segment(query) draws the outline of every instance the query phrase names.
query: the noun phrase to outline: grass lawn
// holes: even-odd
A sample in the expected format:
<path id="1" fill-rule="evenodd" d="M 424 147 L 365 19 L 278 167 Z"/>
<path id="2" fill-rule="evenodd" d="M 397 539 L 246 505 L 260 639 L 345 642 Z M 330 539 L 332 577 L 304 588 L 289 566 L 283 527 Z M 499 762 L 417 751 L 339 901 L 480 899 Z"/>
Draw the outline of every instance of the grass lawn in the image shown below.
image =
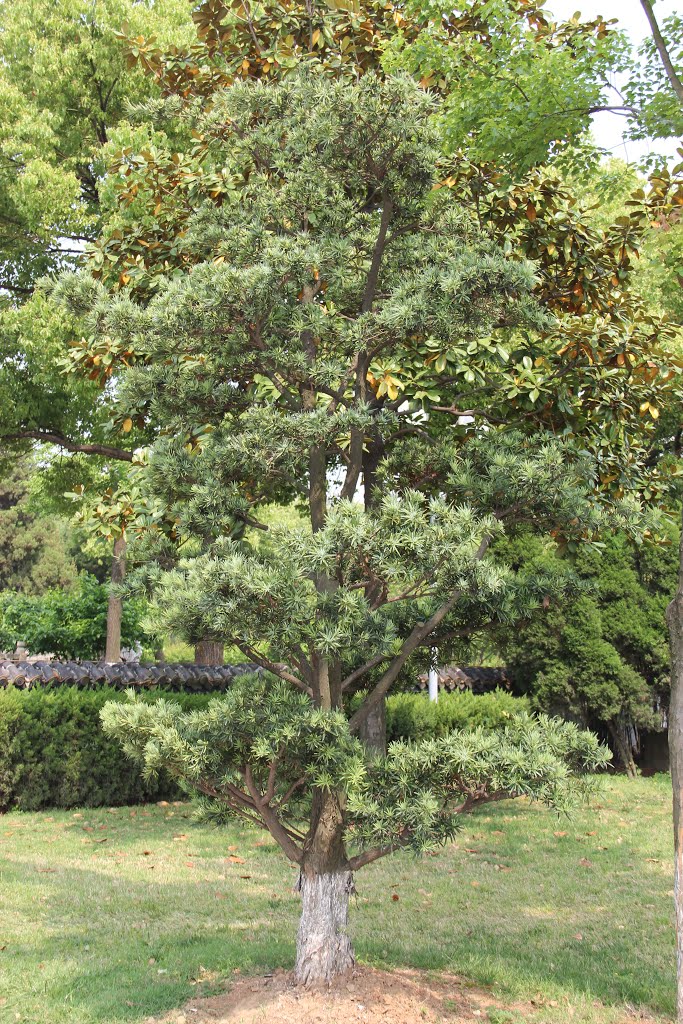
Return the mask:
<path id="1" fill-rule="evenodd" d="M 641 1010 L 663 1018 L 674 1014 L 674 960 L 669 779 L 660 776 L 644 780 L 607 779 L 593 806 L 565 818 L 520 801 L 498 804 L 469 816 L 456 844 L 418 860 L 406 855 L 386 859 L 359 872 L 351 923 L 358 959 L 380 967 L 403 966 L 451 970 L 489 987 L 513 1006 L 516 1000 L 534 1001 L 534 1021 L 614 1022 Z M 264 835 L 237 827 L 219 831 L 193 825 L 190 805 L 5 815 L 0 822 L 0 1021 L 40 1024 L 115 1024 L 138 1021 L 181 1005 L 199 990 L 214 991 L 224 977 L 292 965 L 299 899 L 290 891 L 296 875 Z M 515 1009 L 492 1024 L 513 1024 L 521 1018 Z"/>

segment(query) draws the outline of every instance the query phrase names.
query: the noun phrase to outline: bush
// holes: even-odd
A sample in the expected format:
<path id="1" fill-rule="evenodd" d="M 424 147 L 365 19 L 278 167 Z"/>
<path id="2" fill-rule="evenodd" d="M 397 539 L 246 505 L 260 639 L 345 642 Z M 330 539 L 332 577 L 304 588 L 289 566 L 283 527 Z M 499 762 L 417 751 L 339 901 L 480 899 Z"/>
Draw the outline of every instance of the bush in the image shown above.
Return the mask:
<path id="1" fill-rule="evenodd" d="M 51 590 L 40 596 L 27 596 L 11 592 L 0 594 L 0 650 L 13 651 L 18 641 L 25 643 L 30 653 L 51 653 L 69 659 L 97 659 L 105 651 L 107 609 L 109 593 L 107 584 L 99 583 L 91 574 L 81 573 L 74 588 Z M 140 600 L 126 600 L 123 604 L 122 633 L 122 646 L 128 647 L 145 638 L 140 623 L 144 606 Z"/>
<path id="2" fill-rule="evenodd" d="M 119 744 L 105 735 L 100 724 L 100 710 L 106 702 L 125 700 L 125 694 L 108 687 L 86 691 L 73 686 L 55 689 L 18 690 L 13 688 L 0 690 L 0 811 L 15 808 L 30 811 L 51 807 L 121 805 L 175 798 L 180 794 L 176 784 L 163 776 L 153 782 L 142 779 L 139 767 L 123 755 Z M 171 697 L 189 711 L 206 706 L 211 695 L 175 693 Z M 151 701 L 163 695 L 157 691 L 142 698 Z"/>
<path id="3" fill-rule="evenodd" d="M 123 701 L 126 694 L 109 686 L 88 690 L 70 685 L 22 690 L 14 688 L 0 689 L 0 811 L 14 808 L 30 811 L 51 807 L 114 806 L 176 798 L 181 794 L 175 782 L 163 776 L 153 782 L 142 779 L 139 766 L 126 758 L 117 742 L 104 735 L 100 721 L 100 710 L 107 701 Z M 387 698 L 388 739 L 419 739 L 443 736 L 454 728 L 496 728 L 506 724 L 516 711 L 527 710 L 527 702 L 501 691 L 478 696 L 467 692 L 441 695 L 438 704 L 432 704 L 424 694 L 398 694 Z M 217 694 L 155 691 L 141 695 L 148 702 L 164 697 L 180 704 L 185 711 L 203 709 Z"/>
<path id="4" fill-rule="evenodd" d="M 503 728 L 516 713 L 529 710 L 528 701 L 524 698 L 515 697 L 503 690 L 498 689 L 490 693 L 475 695 L 468 691 L 440 694 L 438 702 L 431 702 L 426 694 L 398 693 L 387 698 L 387 738 L 389 742 L 401 739 L 419 740 L 431 737 L 441 737 L 454 730 L 481 727 L 485 729 Z"/>

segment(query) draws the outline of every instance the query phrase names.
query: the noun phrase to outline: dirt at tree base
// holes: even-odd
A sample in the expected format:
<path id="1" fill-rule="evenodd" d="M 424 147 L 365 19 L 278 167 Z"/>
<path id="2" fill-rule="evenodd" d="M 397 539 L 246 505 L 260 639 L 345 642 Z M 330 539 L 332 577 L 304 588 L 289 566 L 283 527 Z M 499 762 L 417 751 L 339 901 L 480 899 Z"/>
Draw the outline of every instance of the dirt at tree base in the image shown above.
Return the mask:
<path id="1" fill-rule="evenodd" d="M 326 990 L 305 990 L 296 987 L 289 972 L 279 971 L 268 977 L 240 978 L 225 994 L 192 1000 L 185 1008 L 161 1018 L 150 1019 L 147 1024 L 293 1024 L 452 1024 L 457 1021 L 486 1022 L 488 1009 L 504 1007 L 490 993 L 472 986 L 468 981 L 453 975 L 413 970 L 382 971 L 358 965 L 352 973 Z M 517 1019 L 530 1019 L 538 1008 L 531 1004 L 515 1005 Z"/>

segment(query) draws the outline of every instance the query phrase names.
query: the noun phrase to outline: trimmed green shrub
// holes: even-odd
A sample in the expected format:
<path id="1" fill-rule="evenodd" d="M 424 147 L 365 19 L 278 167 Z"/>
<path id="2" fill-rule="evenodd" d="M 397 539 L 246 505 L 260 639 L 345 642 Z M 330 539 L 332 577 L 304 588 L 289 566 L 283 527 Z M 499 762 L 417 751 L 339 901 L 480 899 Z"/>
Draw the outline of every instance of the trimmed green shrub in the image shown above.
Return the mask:
<path id="1" fill-rule="evenodd" d="M 162 776 L 157 780 L 147 781 L 142 778 L 139 767 L 123 755 L 119 744 L 105 735 L 100 723 L 100 710 L 106 702 L 124 700 L 126 694 L 109 687 L 86 691 L 72 686 L 59 688 L 23 691 L 12 688 L 0 690 L 0 811 L 15 808 L 30 811 L 51 807 L 110 806 L 177 798 L 180 792 L 174 782 Z M 206 706 L 212 695 L 175 693 L 170 696 L 188 711 Z M 157 691 L 142 698 L 152 701 L 165 694 Z"/>
<path id="2" fill-rule="evenodd" d="M 81 573 L 74 588 L 50 590 L 39 596 L 29 596 L 11 592 L 0 593 L 0 650 L 13 651 L 17 642 L 25 643 L 30 653 L 51 653 L 69 659 L 97 659 L 105 651 L 107 609 L 109 593 L 107 584 L 100 583 L 88 573 Z M 122 645 L 126 647 L 143 640 L 145 635 L 140 624 L 145 603 L 138 599 L 123 601 L 122 631 Z"/>
<path id="3" fill-rule="evenodd" d="M 105 735 L 100 724 L 100 710 L 107 701 L 124 701 L 126 693 L 107 686 L 87 690 L 70 685 L 23 690 L 14 688 L 0 689 L 0 811 L 12 808 L 30 811 L 53 807 L 114 806 L 177 798 L 181 793 L 174 781 L 162 776 L 155 780 L 143 780 L 139 766 L 126 758 L 117 742 Z M 442 694 L 437 704 L 431 703 L 426 694 L 396 694 L 387 700 L 388 740 L 440 737 L 457 728 L 481 727 L 492 729 L 505 725 L 516 712 L 528 710 L 527 701 L 500 690 L 477 697 L 468 692 Z M 141 695 L 149 703 L 163 697 L 180 704 L 185 711 L 203 709 L 217 694 L 155 691 Z"/>
<path id="4" fill-rule="evenodd" d="M 476 728 L 493 729 L 504 727 L 514 715 L 523 711 L 529 711 L 529 703 L 525 698 L 515 697 L 502 689 L 478 696 L 468 691 L 440 694 L 438 702 L 431 702 L 426 694 L 399 693 L 388 697 L 386 704 L 387 724 L 387 738 L 389 742 L 401 739 L 420 740 L 432 737 L 441 737 L 456 729 Z"/>

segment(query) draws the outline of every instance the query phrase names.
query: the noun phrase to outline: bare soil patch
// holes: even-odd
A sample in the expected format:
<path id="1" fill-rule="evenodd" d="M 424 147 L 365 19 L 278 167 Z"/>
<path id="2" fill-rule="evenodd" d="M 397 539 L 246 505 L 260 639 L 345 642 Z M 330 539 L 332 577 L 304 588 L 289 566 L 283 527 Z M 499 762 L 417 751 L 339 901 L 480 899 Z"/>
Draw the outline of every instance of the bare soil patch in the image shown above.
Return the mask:
<path id="1" fill-rule="evenodd" d="M 485 1021 L 489 1009 L 501 1006 L 490 994 L 453 975 L 412 970 L 381 971 L 366 967 L 357 967 L 350 976 L 323 990 L 302 990 L 295 986 L 289 973 L 280 970 L 271 976 L 239 979 L 225 994 L 192 1000 L 182 1011 L 175 1011 L 161 1019 L 149 1019 L 148 1024 L 299 1024 L 452 1024 L 459 1021 Z M 522 1020 L 534 1012 L 534 1006 L 516 1006 L 515 1019 Z"/>

